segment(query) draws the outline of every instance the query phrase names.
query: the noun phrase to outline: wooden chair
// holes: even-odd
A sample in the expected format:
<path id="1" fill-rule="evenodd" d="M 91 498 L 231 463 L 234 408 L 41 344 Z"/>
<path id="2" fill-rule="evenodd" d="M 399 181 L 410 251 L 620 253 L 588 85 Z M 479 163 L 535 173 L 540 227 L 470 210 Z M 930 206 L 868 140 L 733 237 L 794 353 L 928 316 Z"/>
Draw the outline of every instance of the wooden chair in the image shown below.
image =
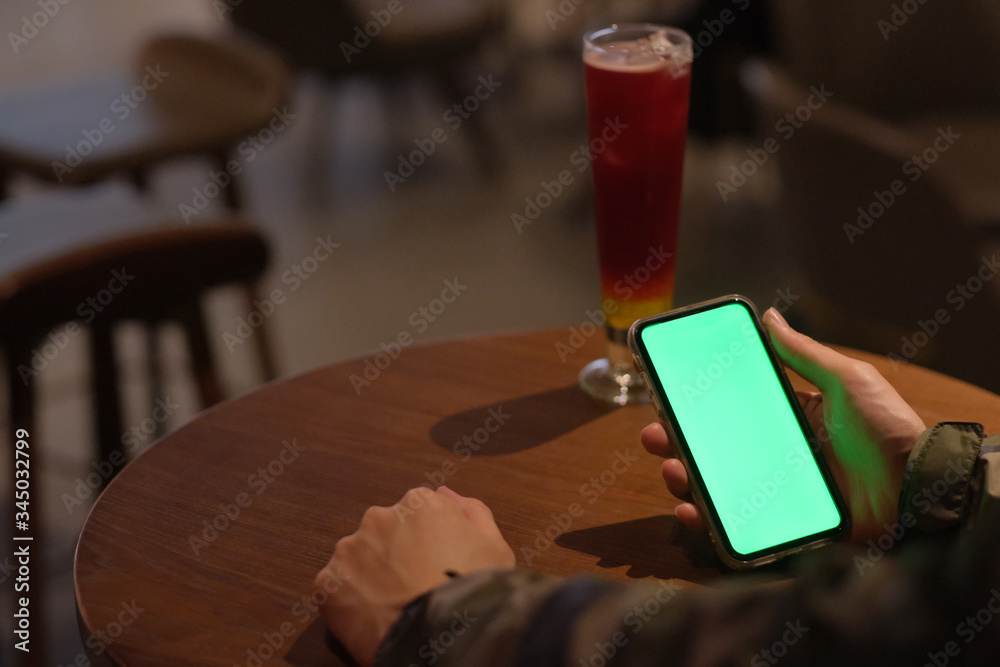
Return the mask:
<path id="1" fill-rule="evenodd" d="M 912 156 L 927 145 L 904 131 L 831 98 L 787 138 L 776 136 L 775 124 L 803 105 L 811 92 L 774 63 L 755 62 L 744 69 L 744 83 L 758 104 L 765 134 L 777 140 L 779 148 L 770 159 L 776 160 L 782 183 L 782 200 L 800 270 L 809 290 L 797 304 L 808 318 L 813 333 L 832 342 L 851 345 L 926 365 L 996 391 L 1000 390 L 1000 356 L 995 352 L 994 333 L 1000 326 L 1000 277 L 990 273 L 993 253 L 975 237 L 940 172 L 930 168 L 913 181 Z M 959 287 L 968 285 L 968 299 Z"/>
<path id="2" fill-rule="evenodd" d="M 124 176 L 146 192 L 153 170 L 171 161 L 191 157 L 210 160 L 215 173 L 229 173 L 228 183 L 220 187 L 218 201 L 232 212 L 212 226 L 150 228 L 147 224 L 177 218 L 177 210 L 157 218 L 138 201 L 90 202 L 86 193 L 66 205 L 33 202 L 7 210 L 0 221 L 0 233 L 8 234 L 0 248 L 0 341 L 7 355 L 12 424 L 31 424 L 35 396 L 16 368 L 31 368 L 31 355 L 59 322 L 73 319 L 81 298 L 106 288 L 114 264 L 141 265 L 143 270 L 89 326 L 93 395 L 99 455 L 104 462 L 119 448 L 122 433 L 112 331 L 124 319 L 141 321 L 146 327 L 153 384 L 159 384 L 155 327 L 167 320 L 180 321 L 186 334 L 202 403 L 208 406 L 221 398 L 197 297 L 214 285 L 235 281 L 246 286 L 248 306 L 254 299 L 252 280 L 263 268 L 267 250 L 261 236 L 242 222 L 239 180 L 229 161 L 245 159 L 239 152 L 241 143 L 275 130 L 291 91 L 291 76 L 281 59 L 248 38 L 231 35 L 210 37 L 180 34 L 159 36 L 146 43 L 133 65 L 64 83 L 0 93 L 0 199 L 6 195 L 11 177 L 25 174 L 52 185 L 83 186 Z M 276 376 L 265 324 L 255 331 L 253 343 L 266 380 Z M 39 652 L 30 654 L 36 664 L 47 664 Z M 44 639 L 37 633 L 34 644 L 44 650 Z"/>
<path id="3" fill-rule="evenodd" d="M 369 13 L 360 11 L 354 3 L 344 0 L 245 0 L 231 7 L 228 16 L 234 25 L 265 40 L 298 69 L 316 72 L 329 79 L 338 79 L 349 76 L 368 75 L 386 83 L 421 72 L 429 74 L 450 102 L 458 102 L 470 94 L 461 75 L 462 68 L 480 53 L 485 42 L 498 34 L 505 21 L 503 5 L 492 0 L 465 3 L 456 16 L 457 2 L 433 5 L 403 4 L 403 11 L 389 19 L 383 28 Z M 487 174 L 495 173 L 497 150 L 480 114 L 472 114 L 467 121 L 480 167 Z M 379 32 L 372 28 L 367 34 L 364 27 L 373 21 Z M 420 12 L 420 21 L 412 20 Z"/>
<path id="4" fill-rule="evenodd" d="M 142 191 L 147 191 L 152 170 L 171 161 L 192 156 L 209 159 L 224 185 L 219 188 L 219 203 L 237 212 L 242 208 L 238 173 L 227 166 L 245 157 L 237 154 L 240 145 L 261 132 L 274 132 L 272 122 L 282 114 L 291 90 L 291 75 L 281 58 L 248 38 L 234 35 L 209 38 L 184 34 L 165 34 L 147 42 L 131 68 L 104 72 L 63 85 L 48 85 L 34 89 L 10 91 L 0 95 L 0 199 L 4 196 L 8 180 L 20 173 L 57 185 L 86 185 L 125 175 Z M 276 372 L 265 325 L 254 339 L 265 379 L 274 378 Z M 246 302 L 251 304 L 255 294 L 249 293 Z"/>
<path id="5" fill-rule="evenodd" d="M 155 328 L 171 320 L 181 323 L 190 351 L 193 374 L 203 406 L 210 406 L 223 398 L 200 301 L 211 288 L 226 284 L 252 285 L 265 268 L 268 252 L 266 240 L 251 225 L 231 215 L 211 224 L 187 225 L 148 207 L 119 188 L 102 189 L 98 192 L 62 193 L 35 201 L 9 203 L 0 210 L 0 227 L 7 235 L 0 247 L 0 342 L 5 352 L 14 425 L 24 428 L 32 426 L 34 380 L 40 373 L 34 352 L 41 350 L 49 334 L 63 324 L 77 321 L 90 334 L 93 398 L 99 455 L 103 461 L 121 448 L 120 390 L 113 346 L 113 331 L 123 320 L 139 321 Z"/>
<path id="6" fill-rule="evenodd" d="M 35 201 L 12 201 L 0 208 L 0 229 L 5 234 L 0 248 L 0 347 L 5 355 L 9 400 L 8 433 L 23 429 L 31 435 L 31 532 L 33 553 L 45 554 L 45 528 L 39 499 L 45 497 L 40 474 L 52 452 L 36 430 L 37 399 L 36 380 L 69 340 L 84 332 L 89 340 L 91 388 L 96 442 L 96 461 L 113 470 L 102 479 L 105 486 L 126 458 L 122 438 L 125 430 L 121 416 L 121 385 L 114 345 L 114 331 L 124 321 L 139 321 L 154 331 L 167 322 L 179 322 L 185 334 L 193 377 L 203 406 L 213 405 L 223 397 L 201 304 L 202 297 L 214 287 L 230 284 L 251 285 L 264 270 L 268 256 L 267 241 L 253 228 L 234 216 L 210 224 L 186 225 L 149 209 L 130 189 L 100 187 L 95 191 L 59 191 Z M 45 665 L 45 559 L 34 559 L 32 593 L 32 651 L 25 664 Z M 11 484 L 8 502 L 13 508 L 14 488 Z"/>
<path id="7" fill-rule="evenodd" d="M 0 98 L 0 171 L 8 176 L 26 172 L 44 181 L 65 185 L 91 184 L 123 173 L 144 187 L 152 169 L 176 158 L 205 156 L 215 162 L 215 168 L 224 170 L 233 150 L 248 137 L 266 127 L 287 101 L 291 85 L 290 74 L 280 58 L 246 38 L 231 36 L 208 39 L 190 34 L 156 36 L 145 45 L 132 68 L 105 72 L 66 84 L 5 92 Z M 227 202 L 235 208 L 239 201 L 234 184 L 226 189 Z"/>

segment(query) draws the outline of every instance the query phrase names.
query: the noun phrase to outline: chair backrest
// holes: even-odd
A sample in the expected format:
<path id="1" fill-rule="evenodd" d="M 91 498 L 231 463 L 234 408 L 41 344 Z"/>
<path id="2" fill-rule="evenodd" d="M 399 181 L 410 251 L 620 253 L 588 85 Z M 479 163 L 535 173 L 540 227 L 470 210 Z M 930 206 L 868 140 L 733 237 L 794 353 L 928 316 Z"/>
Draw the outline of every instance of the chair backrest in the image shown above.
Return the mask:
<path id="1" fill-rule="evenodd" d="M 775 155 L 782 183 L 782 199 L 804 276 L 817 297 L 814 304 L 832 313 L 825 335 L 841 343 L 864 346 L 876 352 L 893 353 L 990 386 L 1000 387 L 997 362 L 983 365 L 989 333 L 1000 327 L 1000 309 L 996 295 L 999 279 L 968 300 L 955 287 L 980 280 L 979 272 L 992 263 L 976 247 L 954 204 L 935 180 L 933 169 L 924 172 L 910 158 L 925 148 L 891 126 L 838 101 L 834 95 L 790 136 L 783 134 Z M 777 122 L 803 108 L 811 93 L 775 65 L 756 62 L 744 68 L 744 83 L 762 111 L 762 122 L 773 137 Z M 916 335 L 937 316 L 948 321 L 934 328 L 934 336 Z M 900 352 L 914 336 L 922 343 L 912 355 Z"/>
<path id="2" fill-rule="evenodd" d="M 963 0 L 957 3 L 916 0 L 839 0 L 832 2 L 793 0 L 774 0 L 770 5 L 775 36 L 783 63 L 797 79 L 813 84 L 823 83 L 853 105 L 880 116 L 895 118 L 913 116 L 924 111 L 973 110 L 997 110 L 1000 106 L 1000 71 L 992 65 L 1000 61 L 1000 16 L 995 0 Z"/>
<path id="3" fill-rule="evenodd" d="M 172 308 L 195 303 L 213 287 L 235 283 L 250 284 L 265 270 L 270 251 L 264 236 L 238 217 L 214 218 L 212 223 L 188 225 L 177 219 L 175 210 L 153 208 L 126 186 L 112 185 L 82 190 L 66 189 L 25 201 L 13 200 L 0 207 L 0 219 L 13 240 L 4 244 L 4 261 L 0 268 L 0 346 L 10 338 L 27 339 L 44 335 L 60 324 L 77 319 L 87 321 L 88 299 L 108 292 L 109 280 L 120 273 L 135 277 L 122 279 L 128 286 L 121 286 L 109 303 L 101 302 L 101 317 L 105 322 L 124 319 L 155 319 L 168 317 Z"/>
<path id="4" fill-rule="evenodd" d="M 240 35 L 221 35 L 208 38 L 190 34 L 164 34 L 154 38 L 145 44 L 135 63 L 136 80 L 140 82 L 161 80 L 150 91 L 150 96 L 171 122 L 191 128 L 202 128 L 205 134 L 218 134 L 222 137 L 242 137 L 266 125 L 277 107 L 279 111 L 290 95 L 292 83 L 290 70 L 280 56 L 262 45 Z"/>
<path id="5" fill-rule="evenodd" d="M 4 278 L 17 282 L 19 289 L 0 300 L 0 312 L 22 337 L 29 329 L 33 335 L 43 335 L 60 324 L 79 318 L 86 298 L 107 290 L 109 278 L 119 275 L 124 268 L 126 285 L 133 278 L 139 278 L 140 288 L 125 289 L 100 313 L 104 320 L 140 319 L 153 320 L 170 318 L 172 308 L 197 302 L 200 297 L 216 286 L 239 283 L 249 284 L 262 273 L 267 264 L 268 248 L 262 236 L 247 225 L 233 223 L 221 225 L 168 228 L 131 235 L 107 244 L 84 249 L 52 259 L 18 275 Z M 7 326 L 0 326 L 0 340 L 7 335 Z"/>

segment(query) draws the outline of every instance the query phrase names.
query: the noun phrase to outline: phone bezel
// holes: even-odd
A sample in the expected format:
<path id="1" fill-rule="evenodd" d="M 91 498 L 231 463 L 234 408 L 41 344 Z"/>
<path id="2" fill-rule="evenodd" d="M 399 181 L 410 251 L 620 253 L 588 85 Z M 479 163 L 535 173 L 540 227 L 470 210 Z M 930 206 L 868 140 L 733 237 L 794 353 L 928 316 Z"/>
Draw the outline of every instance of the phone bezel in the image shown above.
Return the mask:
<path id="1" fill-rule="evenodd" d="M 638 320 L 629 329 L 628 340 L 638 368 L 649 391 L 654 404 L 677 452 L 691 479 L 692 496 L 706 519 L 712 539 L 721 558 L 732 569 L 746 569 L 760 566 L 808 549 L 813 549 L 834 542 L 849 532 L 851 523 L 849 513 L 830 469 L 818 446 L 818 442 L 803 412 L 780 359 L 774 351 L 756 308 L 750 300 L 738 294 L 731 294 Z M 788 403 L 809 445 L 809 449 L 819 469 L 841 517 L 839 524 L 831 529 L 749 554 L 741 554 L 735 550 L 723 528 L 719 515 L 709 494 L 705 493 L 704 481 L 691 455 L 687 441 L 681 429 L 643 342 L 641 332 L 648 326 L 689 316 L 709 310 L 737 303 L 746 309 L 781 385 Z"/>

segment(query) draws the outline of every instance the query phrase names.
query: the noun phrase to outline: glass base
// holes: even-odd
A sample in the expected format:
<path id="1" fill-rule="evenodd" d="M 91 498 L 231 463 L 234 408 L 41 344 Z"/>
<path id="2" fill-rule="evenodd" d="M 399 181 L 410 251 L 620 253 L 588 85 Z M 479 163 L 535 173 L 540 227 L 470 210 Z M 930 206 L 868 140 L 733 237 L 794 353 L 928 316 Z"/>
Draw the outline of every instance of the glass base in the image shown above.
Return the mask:
<path id="1" fill-rule="evenodd" d="M 621 406 L 628 405 L 649 404 L 650 400 L 645 387 L 638 373 L 630 363 L 613 363 L 606 358 L 593 361 L 583 368 L 579 375 L 579 383 L 583 390 L 591 396 L 599 400 Z"/>

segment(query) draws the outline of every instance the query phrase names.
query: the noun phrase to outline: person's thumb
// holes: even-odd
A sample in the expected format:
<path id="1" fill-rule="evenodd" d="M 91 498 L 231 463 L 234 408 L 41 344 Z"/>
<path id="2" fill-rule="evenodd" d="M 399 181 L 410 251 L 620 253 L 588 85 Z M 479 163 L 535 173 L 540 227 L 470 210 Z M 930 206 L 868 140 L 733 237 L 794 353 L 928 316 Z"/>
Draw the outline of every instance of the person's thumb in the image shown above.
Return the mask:
<path id="1" fill-rule="evenodd" d="M 824 393 L 836 387 L 839 372 L 850 359 L 805 335 L 794 330 L 773 306 L 765 312 L 762 320 L 769 333 L 772 344 L 781 359 L 792 369 Z"/>

